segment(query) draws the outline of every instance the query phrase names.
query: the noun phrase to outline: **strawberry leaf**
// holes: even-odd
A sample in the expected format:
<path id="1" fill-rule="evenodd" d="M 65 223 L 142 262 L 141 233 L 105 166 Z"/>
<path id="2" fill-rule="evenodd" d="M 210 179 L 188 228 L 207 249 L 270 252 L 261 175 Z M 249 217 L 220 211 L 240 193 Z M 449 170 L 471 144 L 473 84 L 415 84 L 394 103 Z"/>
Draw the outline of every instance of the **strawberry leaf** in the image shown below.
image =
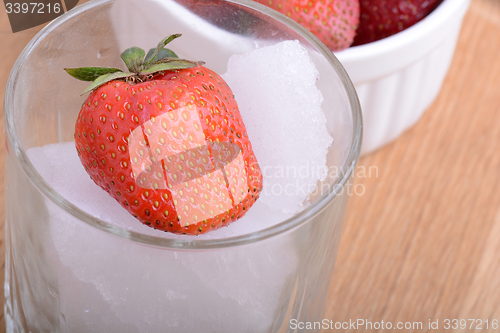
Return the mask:
<path id="1" fill-rule="evenodd" d="M 119 72 L 109 73 L 98 77 L 93 83 L 84 90 L 81 94 L 82 95 L 110 81 L 117 79 L 129 77 L 137 74 L 136 73 L 120 72 L 122 71 Z"/>
<path id="2" fill-rule="evenodd" d="M 153 50 L 153 52 L 149 51 L 148 55 L 144 61 L 144 65 L 147 66 L 152 63 L 154 62 L 155 58 L 157 58 L 157 54 L 163 50 L 166 45 L 175 39 L 181 36 L 181 34 L 174 34 L 165 38 L 161 41 L 160 41 L 155 49 L 151 49 Z M 174 56 L 177 57 L 175 54 L 174 52 Z M 159 60 L 161 59 L 156 59 Z"/>
<path id="3" fill-rule="evenodd" d="M 121 55 L 122 60 L 124 61 L 129 71 L 132 72 L 138 73 L 141 69 L 142 64 L 145 56 L 145 51 L 142 49 L 138 47 L 131 47 L 123 52 Z"/>
<path id="4" fill-rule="evenodd" d="M 100 67 L 83 67 L 79 68 L 65 68 L 64 70 L 69 74 L 75 78 L 79 80 L 86 81 L 92 81 L 96 80 L 100 76 L 107 74 L 117 72 L 121 72 L 121 70 L 116 68 Z"/>
<path id="5" fill-rule="evenodd" d="M 148 52 L 144 61 L 144 63 L 147 67 L 150 63 L 155 63 L 163 59 L 168 58 L 178 58 L 178 57 L 172 50 L 165 48 L 161 49 L 157 53 L 157 49 L 151 48 Z M 156 56 L 153 55 L 156 51 Z"/>
<path id="6" fill-rule="evenodd" d="M 182 35 L 180 34 L 174 34 L 162 39 L 155 49 L 150 49 L 146 55 L 144 50 L 138 47 L 131 47 L 124 51 L 121 55 L 122 60 L 124 61 L 129 71 L 124 72 L 117 68 L 97 67 L 69 68 L 65 68 L 66 72 L 77 79 L 85 81 L 94 81 L 82 93 L 82 95 L 99 87 L 108 82 L 115 80 L 127 81 L 132 83 L 149 81 L 153 78 L 152 74 L 164 71 L 170 71 L 184 69 L 199 66 L 204 64 L 204 62 L 198 62 L 181 59 L 171 50 L 164 47 L 169 43 Z"/>
<path id="7" fill-rule="evenodd" d="M 162 62 L 154 64 L 143 70 L 138 74 L 142 75 L 146 75 L 151 74 L 157 72 L 171 70 L 182 69 L 194 67 L 198 66 L 203 64 L 203 62 L 195 62 L 182 59 L 169 58 L 165 58 Z M 164 60 L 168 59 L 168 61 Z"/>

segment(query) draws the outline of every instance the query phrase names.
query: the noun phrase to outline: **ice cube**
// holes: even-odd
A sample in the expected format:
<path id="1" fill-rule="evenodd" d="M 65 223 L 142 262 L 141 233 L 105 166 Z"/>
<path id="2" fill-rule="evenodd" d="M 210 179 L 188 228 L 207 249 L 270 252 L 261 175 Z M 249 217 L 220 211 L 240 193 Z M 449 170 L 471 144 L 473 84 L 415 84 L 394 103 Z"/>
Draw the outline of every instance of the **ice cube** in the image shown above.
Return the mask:
<path id="1" fill-rule="evenodd" d="M 309 194 L 315 190 L 318 182 L 327 176 L 326 156 L 333 139 L 327 131 L 326 120 L 321 107 L 323 96 L 316 86 L 319 74 L 308 54 L 307 50 L 297 41 L 285 41 L 272 46 L 268 46 L 240 55 L 235 55 L 230 58 L 227 72 L 222 75 L 234 93 L 254 151 L 264 176 L 264 186 L 259 201 L 274 209 L 289 213 L 295 213 L 306 207 Z"/>

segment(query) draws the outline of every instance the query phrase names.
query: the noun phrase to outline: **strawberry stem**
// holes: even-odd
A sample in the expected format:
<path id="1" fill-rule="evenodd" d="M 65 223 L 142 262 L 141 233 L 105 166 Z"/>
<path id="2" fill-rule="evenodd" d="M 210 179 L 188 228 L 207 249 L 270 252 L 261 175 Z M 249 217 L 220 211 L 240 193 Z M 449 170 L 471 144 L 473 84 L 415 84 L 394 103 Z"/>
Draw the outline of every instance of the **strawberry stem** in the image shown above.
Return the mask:
<path id="1" fill-rule="evenodd" d="M 165 38 L 159 42 L 156 48 L 150 49 L 146 55 L 144 50 L 138 47 L 132 47 L 124 51 L 121 55 L 121 57 L 127 67 L 128 73 L 116 68 L 99 67 L 65 68 L 66 72 L 77 79 L 85 81 L 93 81 L 93 83 L 84 90 L 82 94 L 91 91 L 112 80 L 119 80 L 126 81 L 131 83 L 148 81 L 152 79 L 156 73 L 166 71 L 171 71 L 199 66 L 204 64 L 204 62 L 198 61 L 191 61 L 180 58 L 171 50 L 164 47 L 169 43 L 182 35 L 180 34 L 174 34 Z"/>

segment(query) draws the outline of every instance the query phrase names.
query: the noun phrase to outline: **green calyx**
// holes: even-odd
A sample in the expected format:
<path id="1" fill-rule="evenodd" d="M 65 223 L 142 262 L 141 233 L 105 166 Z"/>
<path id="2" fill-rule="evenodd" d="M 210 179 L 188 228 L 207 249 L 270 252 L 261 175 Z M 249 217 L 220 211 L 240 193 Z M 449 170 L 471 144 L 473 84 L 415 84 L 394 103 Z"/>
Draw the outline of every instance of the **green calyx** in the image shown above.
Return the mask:
<path id="1" fill-rule="evenodd" d="M 156 47 L 149 50 L 147 55 L 143 49 L 136 47 L 132 47 L 124 51 L 121 56 L 127 67 L 128 71 L 123 71 L 117 68 L 97 67 L 65 68 L 65 71 L 76 79 L 84 81 L 94 81 L 82 93 L 82 95 L 99 87 L 104 84 L 113 80 L 120 80 L 132 82 L 144 82 L 150 79 L 156 74 L 166 71 L 170 71 L 194 67 L 204 64 L 204 62 L 198 62 L 181 59 L 170 49 L 164 47 L 173 40 L 181 36 L 181 34 L 174 34 L 163 39 Z"/>

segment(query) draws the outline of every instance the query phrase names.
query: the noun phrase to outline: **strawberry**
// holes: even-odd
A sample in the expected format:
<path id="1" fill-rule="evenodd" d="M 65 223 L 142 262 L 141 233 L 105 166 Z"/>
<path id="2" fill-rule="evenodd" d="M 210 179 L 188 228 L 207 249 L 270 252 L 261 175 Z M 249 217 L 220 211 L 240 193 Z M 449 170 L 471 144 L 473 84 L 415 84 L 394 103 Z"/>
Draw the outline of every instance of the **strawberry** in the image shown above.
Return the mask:
<path id="1" fill-rule="evenodd" d="M 198 234 L 224 226 L 242 217 L 258 198 L 262 188 L 262 176 L 234 97 L 230 89 L 220 76 L 200 63 L 180 59 L 165 45 L 181 35 L 172 35 L 162 41 L 146 55 L 143 49 L 131 48 L 122 53 L 122 58 L 128 67 L 128 73 L 115 68 L 90 67 L 65 69 L 69 74 L 81 80 L 94 81 L 84 92 L 91 91 L 80 111 L 75 126 L 75 144 L 81 162 L 93 181 L 119 202 L 126 210 L 143 223 L 156 229 L 174 233 Z"/>
<path id="2" fill-rule="evenodd" d="M 425 17 L 437 7 L 443 0 L 360 0 L 360 19 L 353 45 L 354 46 L 373 42 L 400 32 L 413 25 Z"/>
<path id="3" fill-rule="evenodd" d="M 331 51 L 339 51 L 348 47 L 352 44 L 359 19 L 359 0 L 255 0 L 286 15 L 306 28 L 322 41 Z"/>

